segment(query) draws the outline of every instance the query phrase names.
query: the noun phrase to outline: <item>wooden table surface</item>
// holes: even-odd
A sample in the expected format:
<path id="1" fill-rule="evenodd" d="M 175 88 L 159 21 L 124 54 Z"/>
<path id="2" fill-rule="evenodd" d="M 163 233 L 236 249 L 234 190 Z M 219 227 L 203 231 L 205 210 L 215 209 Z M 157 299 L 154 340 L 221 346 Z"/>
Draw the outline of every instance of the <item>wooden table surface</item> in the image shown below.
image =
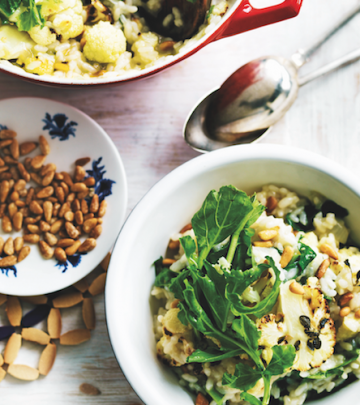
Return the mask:
<path id="1" fill-rule="evenodd" d="M 36 96 L 62 101 L 76 107 L 86 113 L 99 123 L 112 138 L 122 157 L 127 174 L 129 191 L 128 214 L 153 184 L 179 165 L 198 155 L 182 139 L 182 127 L 186 116 L 194 104 L 202 95 L 220 84 L 235 70 L 247 61 L 266 54 L 289 56 L 299 48 L 309 46 L 320 34 L 358 1 L 352 0 L 304 0 L 302 11 L 297 18 L 213 43 L 190 58 L 153 78 L 119 87 L 85 90 L 67 90 L 35 86 L 0 73 L 0 99 L 23 96 Z M 355 173 L 360 173 L 360 61 L 333 74 L 308 84 L 300 90 L 298 99 L 282 121 L 277 124 L 263 142 L 291 145 L 314 151 L 342 164 Z M 76 347 L 58 347 L 58 355 L 53 369 L 49 375 L 31 383 L 20 382 L 9 376 L 0 383 L 0 403 L 50 405 L 71 404 L 108 404 L 135 405 L 141 403 L 121 372 L 110 346 L 105 322 L 104 295 L 96 297 L 97 326 L 90 341 Z M 360 46 L 360 14 L 351 23 L 334 37 L 313 56 L 312 61 L 302 68 L 301 72 L 306 73 Z M 63 312 L 64 331 L 72 329 L 81 324 L 80 306 Z M 40 352 L 36 345 L 26 344 L 20 354 L 28 364 L 36 366 Z M 85 381 L 101 389 L 101 396 L 92 397 L 79 393 L 79 385 Z M 4 315 L 0 314 L 0 325 Z"/>

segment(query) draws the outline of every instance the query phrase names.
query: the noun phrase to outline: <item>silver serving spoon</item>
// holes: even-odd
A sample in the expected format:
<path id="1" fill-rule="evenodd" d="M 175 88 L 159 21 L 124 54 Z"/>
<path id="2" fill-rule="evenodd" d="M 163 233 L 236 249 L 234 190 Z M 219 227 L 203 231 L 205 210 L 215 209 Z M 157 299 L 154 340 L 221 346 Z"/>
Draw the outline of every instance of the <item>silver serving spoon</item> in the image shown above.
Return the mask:
<path id="1" fill-rule="evenodd" d="M 225 81 L 220 88 L 212 91 L 203 98 L 189 114 L 184 127 L 184 138 L 189 145 L 198 151 L 205 152 L 236 144 L 249 143 L 259 141 L 286 112 L 294 102 L 297 96 L 299 87 L 315 79 L 360 59 L 360 48 L 301 78 L 298 77 L 298 69 L 306 63 L 311 55 L 328 39 L 355 16 L 360 10 L 359 5 L 348 14 L 333 28 L 320 39 L 317 43 L 307 50 L 300 50 L 289 59 L 275 56 L 264 57 L 251 61 L 240 68 Z"/>

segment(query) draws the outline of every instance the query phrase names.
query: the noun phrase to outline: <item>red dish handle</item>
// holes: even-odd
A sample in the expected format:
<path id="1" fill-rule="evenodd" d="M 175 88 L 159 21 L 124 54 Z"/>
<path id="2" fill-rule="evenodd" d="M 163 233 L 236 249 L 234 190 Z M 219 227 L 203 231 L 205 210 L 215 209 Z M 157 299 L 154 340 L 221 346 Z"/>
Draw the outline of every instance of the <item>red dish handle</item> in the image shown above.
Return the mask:
<path id="1" fill-rule="evenodd" d="M 251 4 L 251 0 L 243 0 L 232 16 L 225 25 L 224 29 L 216 39 L 220 39 L 267 25 L 283 20 L 294 17 L 299 13 L 303 0 L 285 0 L 280 4 L 266 8 L 258 9 L 254 8 Z"/>

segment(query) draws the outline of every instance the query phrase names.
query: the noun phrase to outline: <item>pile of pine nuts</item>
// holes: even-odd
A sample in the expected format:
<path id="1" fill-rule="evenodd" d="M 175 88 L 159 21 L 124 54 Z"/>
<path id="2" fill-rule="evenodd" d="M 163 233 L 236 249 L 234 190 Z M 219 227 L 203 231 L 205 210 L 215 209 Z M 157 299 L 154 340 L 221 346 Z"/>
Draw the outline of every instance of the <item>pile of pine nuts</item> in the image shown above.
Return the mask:
<path id="1" fill-rule="evenodd" d="M 92 176 L 85 178 L 86 174 L 83 166 L 90 162 L 90 158 L 82 158 L 75 161 L 75 171 L 72 177 L 68 172 L 56 172 L 56 167 L 54 163 L 45 163 L 47 156 L 50 152 L 50 147 L 44 136 L 39 136 L 39 142 L 26 142 L 19 144 L 16 138 L 16 132 L 4 128 L 0 133 L 0 218 L 2 218 L 2 229 L 4 233 L 23 230 L 23 235 L 15 238 L 10 237 L 5 241 L 0 236 L 0 267 L 10 267 L 23 260 L 30 254 L 30 248 L 23 243 L 38 244 L 42 256 L 46 259 L 54 257 L 61 262 L 65 262 L 68 256 L 73 256 L 76 252 L 83 253 L 91 251 L 96 247 L 96 240 L 102 232 L 102 218 L 105 214 L 107 207 L 105 199 L 99 204 L 99 197 L 94 191 L 95 180 Z M 39 146 L 40 154 L 32 158 L 26 157 L 21 163 L 19 158 L 33 152 Z M 31 180 L 36 183 L 35 187 L 26 187 Z M 86 235 L 85 241 L 81 242 L 79 237 Z"/>

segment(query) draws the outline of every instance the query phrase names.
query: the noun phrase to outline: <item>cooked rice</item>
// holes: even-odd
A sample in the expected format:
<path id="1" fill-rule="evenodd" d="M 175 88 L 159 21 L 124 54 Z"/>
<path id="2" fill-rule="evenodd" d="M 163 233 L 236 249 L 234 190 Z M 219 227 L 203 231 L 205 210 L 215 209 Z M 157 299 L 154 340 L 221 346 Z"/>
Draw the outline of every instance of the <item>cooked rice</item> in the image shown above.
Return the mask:
<path id="1" fill-rule="evenodd" d="M 252 226 L 255 231 L 254 241 L 260 231 L 278 226 L 279 230 L 278 236 L 274 239 L 274 248 L 253 247 L 253 254 L 257 263 L 263 262 L 266 256 L 271 256 L 282 274 L 285 270 L 279 265 L 280 255 L 277 249 L 282 250 L 285 245 L 296 248 L 300 238 L 301 242 L 309 246 L 318 255 L 308 266 L 305 271 L 305 278 L 314 277 L 322 261 L 326 259 L 328 255 L 320 252 L 320 246 L 324 243 L 331 245 L 338 251 L 339 260 L 331 260 L 331 265 L 320 282 L 322 293 L 329 298 L 333 298 L 330 303 L 330 315 L 336 325 L 338 347 L 344 352 L 354 350 L 353 342 L 360 346 L 360 319 L 354 318 L 354 313 L 360 309 L 360 289 L 358 273 L 360 269 L 360 251 L 355 247 L 341 247 L 340 243 L 345 243 L 349 232 L 341 219 L 336 218 L 331 212 L 324 217 L 317 215 L 313 223 L 315 230 L 307 233 L 301 232 L 293 232 L 292 227 L 284 222 L 284 217 L 289 213 L 297 222 L 307 203 L 306 199 L 285 188 L 267 184 L 257 195 L 258 200 L 265 206 L 269 197 L 274 197 L 279 201 L 277 206 L 270 214 L 263 213 L 260 217 Z M 277 381 L 273 381 L 271 393 L 275 399 L 280 399 L 286 405 L 303 405 L 310 391 L 314 391 L 319 394 L 332 391 L 335 387 L 345 382 L 348 378 L 353 377 L 360 379 L 360 356 L 356 360 L 347 365 L 341 375 L 332 375 L 323 379 L 308 379 L 302 383 L 288 386 L 288 394 L 280 398 L 281 392 Z M 225 394 L 224 401 L 227 405 L 247 405 L 246 401 L 240 400 L 240 390 L 221 385 L 224 372 L 234 374 L 236 364 L 240 361 L 241 356 L 214 363 L 204 363 L 202 372 L 206 379 L 206 389 L 216 387 L 220 392 Z M 161 345 L 160 339 L 164 336 L 162 320 L 171 307 L 174 297 L 173 293 L 158 287 L 153 287 L 151 294 L 162 303 L 158 313 L 154 318 L 154 328 L 156 341 Z M 305 378 L 320 371 L 332 369 L 343 363 L 345 358 L 343 354 L 335 353 L 318 368 L 300 373 L 300 377 Z M 198 378 L 190 373 L 194 365 L 186 365 L 187 372 L 180 376 L 180 384 L 195 392 L 199 392 Z M 354 294 L 348 305 L 352 311 L 345 318 L 341 318 L 339 314 L 341 308 L 338 303 L 338 297 L 350 292 Z M 184 348 L 174 347 L 178 339 L 168 340 L 166 354 L 172 357 L 176 352 L 176 359 L 187 358 L 186 352 L 180 352 Z M 178 256 L 174 257 L 179 260 L 170 267 L 174 271 L 180 271 L 188 264 L 181 248 Z M 249 286 L 242 299 L 252 302 L 259 302 L 260 298 L 251 292 Z M 315 204 L 324 201 L 323 196 L 313 195 L 312 200 Z M 184 235 L 177 233 L 171 236 L 171 240 L 177 240 Z M 185 233 L 194 237 L 192 230 Z M 214 400 L 209 405 L 217 405 Z"/>
<path id="2" fill-rule="evenodd" d="M 102 63 L 87 59 L 83 49 L 84 43 L 80 42 L 93 25 L 87 20 L 88 16 L 84 6 L 81 14 L 84 25 L 85 33 L 69 33 L 59 24 L 64 24 L 64 17 L 72 28 L 70 23 L 77 5 L 61 10 L 58 14 L 54 13 L 46 17 L 45 29 L 49 30 L 49 35 L 56 31 L 56 35 L 51 43 L 41 44 L 33 42 L 27 33 L 23 33 L 22 41 L 17 40 L 17 45 L 22 47 L 21 52 L 16 49 L 9 41 L 8 35 L 1 32 L 4 26 L 0 26 L 0 65 L 9 66 L 12 62 L 14 67 L 23 69 L 27 72 L 45 77 L 54 76 L 65 79 L 74 79 L 79 80 L 97 78 L 110 78 L 137 72 L 143 69 L 150 68 L 157 64 L 172 59 L 176 54 L 184 52 L 197 41 L 214 29 L 228 9 L 235 0 L 212 0 L 212 6 L 205 22 L 191 39 L 174 43 L 172 47 L 163 49 L 159 46 L 162 42 L 171 40 L 171 38 L 164 38 L 157 34 L 149 32 L 146 22 L 143 18 L 139 18 L 136 13 L 142 2 L 138 0 L 103 0 L 104 4 L 110 9 L 113 17 L 113 27 L 124 34 L 126 41 L 126 50 L 117 56 L 114 61 Z M 172 13 L 165 18 L 164 25 L 173 21 L 175 25 L 179 27 L 183 24 L 181 12 L 177 8 L 173 8 Z M 155 11 L 161 7 L 161 0 L 150 0 L 147 4 L 148 8 Z M 47 0 L 63 3 L 71 0 Z M 108 43 L 101 47 L 107 47 Z"/>

